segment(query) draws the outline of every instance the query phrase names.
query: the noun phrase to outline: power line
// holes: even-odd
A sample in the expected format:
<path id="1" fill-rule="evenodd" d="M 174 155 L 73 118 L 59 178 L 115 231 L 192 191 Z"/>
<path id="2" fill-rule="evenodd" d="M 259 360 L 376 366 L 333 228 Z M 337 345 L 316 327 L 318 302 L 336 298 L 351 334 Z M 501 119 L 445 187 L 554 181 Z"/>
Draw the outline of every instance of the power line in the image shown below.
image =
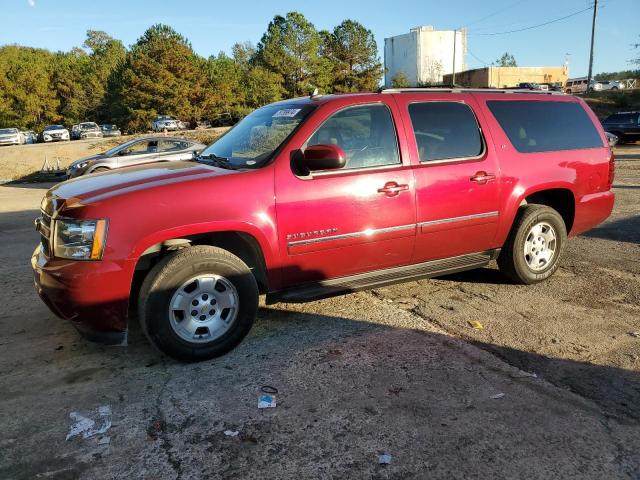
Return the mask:
<path id="1" fill-rule="evenodd" d="M 467 52 L 474 58 L 478 61 L 485 66 L 489 65 L 488 64 L 488 63 L 484 61 L 477 56 L 471 51 L 467 48 Z"/>
<path id="2" fill-rule="evenodd" d="M 470 32 L 469 35 L 488 36 L 502 35 L 507 34 L 520 32 L 533 29 L 538 28 L 567 19 L 587 11 L 592 10 L 593 6 L 578 11 L 562 17 L 558 18 L 539 24 L 519 29 L 512 30 L 508 31 L 488 33 L 476 33 Z"/>
<path id="3" fill-rule="evenodd" d="M 514 7 L 519 4 L 523 3 L 526 0 L 520 0 L 518 1 L 487 15 L 479 19 L 472 22 L 466 24 L 458 28 L 457 30 L 468 27 L 468 26 L 476 24 L 481 22 L 504 11 Z"/>

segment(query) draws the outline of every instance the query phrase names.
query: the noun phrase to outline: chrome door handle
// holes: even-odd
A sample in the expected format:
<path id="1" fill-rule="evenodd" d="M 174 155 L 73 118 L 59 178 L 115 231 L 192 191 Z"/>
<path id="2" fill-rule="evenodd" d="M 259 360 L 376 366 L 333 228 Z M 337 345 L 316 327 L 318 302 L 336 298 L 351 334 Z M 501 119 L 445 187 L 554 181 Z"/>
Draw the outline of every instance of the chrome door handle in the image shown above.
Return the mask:
<path id="1" fill-rule="evenodd" d="M 388 196 L 394 196 L 398 195 L 402 191 L 407 191 L 410 187 L 406 184 L 399 184 L 396 182 L 387 182 L 384 187 L 377 189 L 378 193 L 384 193 Z"/>
<path id="2" fill-rule="evenodd" d="M 470 177 L 470 180 L 479 184 L 485 184 L 496 179 L 496 177 L 494 174 L 490 174 L 484 171 L 478 171 L 474 176 Z"/>

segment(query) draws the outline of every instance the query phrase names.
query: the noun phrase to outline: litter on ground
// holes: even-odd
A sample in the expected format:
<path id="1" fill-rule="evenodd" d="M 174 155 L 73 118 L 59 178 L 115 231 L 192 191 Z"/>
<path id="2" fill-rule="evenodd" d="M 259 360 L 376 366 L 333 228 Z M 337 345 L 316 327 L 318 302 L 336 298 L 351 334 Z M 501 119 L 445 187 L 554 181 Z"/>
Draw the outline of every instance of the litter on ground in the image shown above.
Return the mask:
<path id="1" fill-rule="evenodd" d="M 270 395 L 264 394 L 265 395 L 260 395 L 258 401 L 258 407 L 259 409 L 268 408 L 275 408 L 276 406 L 276 399 L 274 395 Z"/>
<path id="2" fill-rule="evenodd" d="M 380 465 L 386 465 L 391 464 L 392 460 L 392 456 L 389 454 L 385 453 L 380 455 L 379 454 L 378 461 Z"/>
<path id="3" fill-rule="evenodd" d="M 468 321 L 468 323 L 471 327 L 477 330 L 483 330 L 484 328 L 483 324 L 480 322 L 476 320 L 472 320 Z"/>
<path id="4" fill-rule="evenodd" d="M 69 415 L 72 421 L 72 424 L 66 437 L 67 440 L 79 435 L 86 439 L 100 434 L 104 434 L 112 426 L 111 417 L 111 406 L 102 406 L 86 415 L 76 412 L 71 412 Z"/>

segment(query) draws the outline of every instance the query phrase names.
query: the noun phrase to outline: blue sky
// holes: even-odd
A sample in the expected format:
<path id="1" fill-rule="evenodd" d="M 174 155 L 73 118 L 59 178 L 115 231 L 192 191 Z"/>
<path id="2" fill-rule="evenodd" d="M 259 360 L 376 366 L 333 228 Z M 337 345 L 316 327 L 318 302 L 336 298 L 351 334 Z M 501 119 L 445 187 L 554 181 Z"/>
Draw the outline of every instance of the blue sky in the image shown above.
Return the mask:
<path id="1" fill-rule="evenodd" d="M 205 56 L 229 50 L 236 41 L 258 42 L 272 16 L 292 10 L 299 10 L 319 29 L 329 29 L 347 18 L 357 20 L 373 31 L 382 58 L 384 38 L 408 32 L 411 27 L 431 24 L 437 29 L 451 29 L 468 25 L 470 53 L 466 60 L 471 69 L 493 61 L 506 51 L 512 52 L 522 66 L 561 65 L 568 54 L 571 77 L 587 74 L 591 21 L 591 13 L 587 11 L 547 26 L 505 35 L 485 35 L 528 27 L 571 14 L 592 6 L 592 0 L 519 1 L 515 0 L 459 0 L 450 3 L 439 0 L 396 0 L 380 3 L 370 0 L 302 0 L 182 1 L 112 0 L 106 1 L 2 0 L 0 44 L 14 43 L 57 50 L 66 50 L 82 44 L 87 29 L 103 30 L 130 46 L 151 24 L 162 22 L 170 25 L 188 38 L 197 52 Z M 640 0 L 599 0 L 598 25 L 595 50 L 594 73 L 634 68 L 627 60 L 638 56 L 638 50 L 634 51 L 631 44 L 640 42 Z"/>

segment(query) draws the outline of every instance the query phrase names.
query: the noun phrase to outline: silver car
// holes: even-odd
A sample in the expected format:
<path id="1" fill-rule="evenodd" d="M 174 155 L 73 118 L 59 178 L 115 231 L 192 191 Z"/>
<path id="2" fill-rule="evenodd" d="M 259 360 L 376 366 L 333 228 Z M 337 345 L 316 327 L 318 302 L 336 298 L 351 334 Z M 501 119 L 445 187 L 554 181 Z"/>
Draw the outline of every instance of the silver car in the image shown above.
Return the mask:
<path id="1" fill-rule="evenodd" d="M 79 139 L 98 138 L 102 138 L 103 136 L 102 130 L 100 128 L 95 122 L 84 122 L 79 124 Z"/>
<path id="2" fill-rule="evenodd" d="M 5 128 L 0 130 L 0 145 L 20 145 L 25 143 L 25 138 L 23 134 L 16 128 Z"/>
<path id="3" fill-rule="evenodd" d="M 87 174 L 101 172 L 119 168 L 155 162 L 189 160 L 193 158 L 194 154 L 204 149 L 205 145 L 188 139 L 172 137 L 148 137 L 130 141 L 115 147 L 103 153 L 83 158 L 72 163 L 67 170 L 68 177 L 72 178 Z"/>
<path id="4" fill-rule="evenodd" d="M 169 116 L 163 115 L 159 115 L 154 121 L 152 125 L 152 129 L 154 132 L 173 131 L 179 130 L 179 121 Z"/>
<path id="5" fill-rule="evenodd" d="M 606 80 L 602 81 L 598 81 L 602 86 L 602 90 L 621 90 L 625 88 L 624 82 L 619 81 L 615 80 Z"/>

